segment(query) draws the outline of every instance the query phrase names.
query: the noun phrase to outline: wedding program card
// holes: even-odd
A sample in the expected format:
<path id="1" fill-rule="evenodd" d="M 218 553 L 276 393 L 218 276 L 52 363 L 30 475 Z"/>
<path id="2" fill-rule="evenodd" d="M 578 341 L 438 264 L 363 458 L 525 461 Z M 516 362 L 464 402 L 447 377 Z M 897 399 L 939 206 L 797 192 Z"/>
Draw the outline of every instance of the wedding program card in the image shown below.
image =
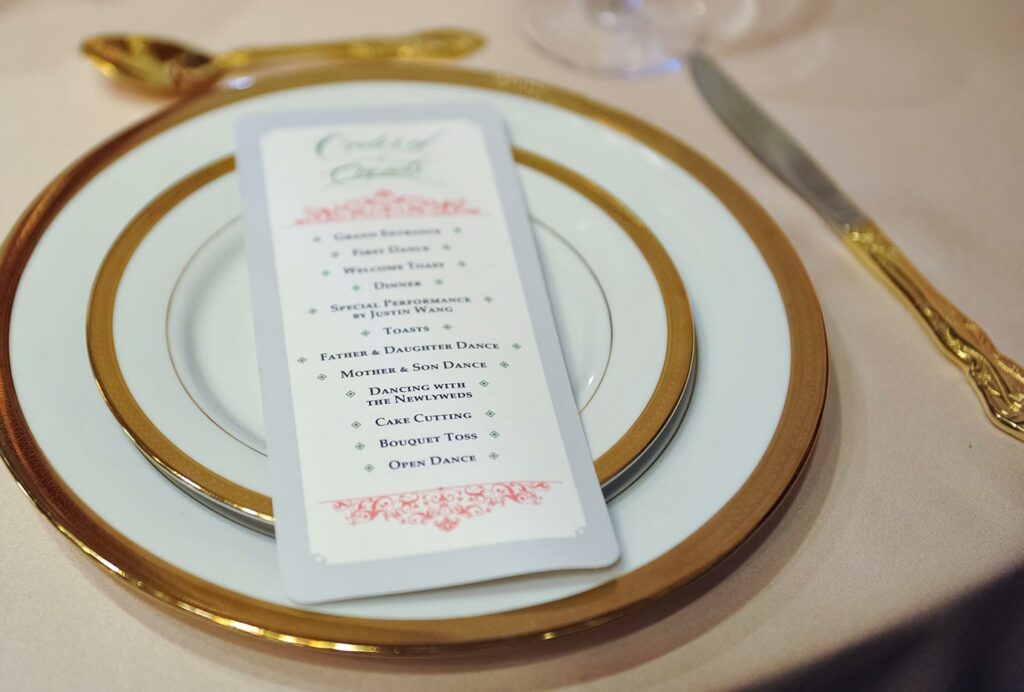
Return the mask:
<path id="1" fill-rule="evenodd" d="M 247 250 L 273 492 L 278 552 L 286 593 L 297 602 L 316 602 L 448 586 L 538 571 L 606 566 L 618 560 L 618 549 L 570 388 L 524 200 L 500 115 L 482 104 L 315 113 L 279 113 L 242 118 L 237 127 L 237 153 L 245 210 Z"/>

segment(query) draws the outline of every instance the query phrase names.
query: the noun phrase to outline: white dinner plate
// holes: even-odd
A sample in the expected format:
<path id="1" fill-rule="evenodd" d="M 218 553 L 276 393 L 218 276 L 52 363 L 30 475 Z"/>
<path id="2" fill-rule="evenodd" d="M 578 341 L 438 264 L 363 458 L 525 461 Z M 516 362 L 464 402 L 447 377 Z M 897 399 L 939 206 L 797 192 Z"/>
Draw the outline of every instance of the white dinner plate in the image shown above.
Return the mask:
<path id="1" fill-rule="evenodd" d="M 450 68 L 372 64 L 326 68 L 263 80 L 239 79 L 222 90 L 177 104 L 95 149 L 52 183 L 15 226 L 0 259 L 0 450 L 18 482 L 54 523 L 100 565 L 151 596 L 235 631 L 291 644 L 363 653 L 453 653 L 551 638 L 601 624 L 650 604 L 708 570 L 750 535 L 790 487 L 808 454 L 819 424 L 826 389 L 827 355 L 820 309 L 804 269 L 781 232 L 749 196 L 719 170 L 674 138 L 622 112 L 558 89 L 517 77 Z M 88 358 L 85 324 L 95 273 L 120 234 L 167 187 L 231 152 L 233 121 L 243 113 L 273 109 L 316 108 L 482 100 L 502 110 L 514 144 L 582 174 L 618 199 L 650 228 L 685 282 L 702 356 L 689 410 L 655 466 L 609 504 L 623 558 L 611 568 L 543 574 L 435 591 L 298 608 L 281 592 L 273 540 L 215 514 L 175 489 L 140 455 L 100 396 Z M 114 319 L 115 324 L 159 334 L 149 321 L 167 319 L 165 311 L 136 326 Z"/>

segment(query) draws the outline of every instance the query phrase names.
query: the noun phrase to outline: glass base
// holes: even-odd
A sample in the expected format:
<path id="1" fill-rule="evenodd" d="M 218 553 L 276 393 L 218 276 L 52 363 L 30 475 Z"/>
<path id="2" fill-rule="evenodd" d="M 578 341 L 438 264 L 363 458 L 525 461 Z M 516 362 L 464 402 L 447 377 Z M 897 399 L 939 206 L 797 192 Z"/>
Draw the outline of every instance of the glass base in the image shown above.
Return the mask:
<path id="1" fill-rule="evenodd" d="M 685 56 L 703 41 L 708 26 L 708 11 L 704 2 L 697 0 L 523 0 L 520 4 L 520 20 L 523 31 L 536 46 L 553 57 L 570 65 L 622 76 L 641 76 L 679 70 L 685 62 Z"/>

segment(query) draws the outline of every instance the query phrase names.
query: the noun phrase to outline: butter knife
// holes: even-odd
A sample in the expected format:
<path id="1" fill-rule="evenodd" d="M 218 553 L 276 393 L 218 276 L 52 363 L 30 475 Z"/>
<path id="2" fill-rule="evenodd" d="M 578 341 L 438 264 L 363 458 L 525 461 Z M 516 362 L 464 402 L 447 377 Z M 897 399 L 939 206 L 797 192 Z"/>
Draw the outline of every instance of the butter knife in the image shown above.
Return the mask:
<path id="1" fill-rule="evenodd" d="M 773 120 L 705 54 L 696 53 L 688 60 L 694 79 L 702 95 L 715 112 L 760 161 L 816 210 L 855 254 L 892 288 L 921 320 L 943 352 L 963 370 L 979 396 L 989 418 L 995 426 L 1019 440 L 1024 442 L 1024 368 L 998 351 L 986 333 L 959 310 L 926 279 L 876 224 L 850 200 L 793 138 Z"/>

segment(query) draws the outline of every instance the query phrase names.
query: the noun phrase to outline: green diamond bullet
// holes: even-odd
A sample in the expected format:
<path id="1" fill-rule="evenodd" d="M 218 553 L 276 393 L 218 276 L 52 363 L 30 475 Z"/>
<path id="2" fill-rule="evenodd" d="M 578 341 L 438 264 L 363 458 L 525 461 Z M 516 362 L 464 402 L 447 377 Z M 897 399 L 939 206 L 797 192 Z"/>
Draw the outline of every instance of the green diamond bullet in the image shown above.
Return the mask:
<path id="1" fill-rule="evenodd" d="M 499 456 L 497 453 L 493 452 L 492 452 L 487 456 L 493 460 L 495 460 L 500 457 Z"/>
<path id="2" fill-rule="evenodd" d="M 449 244 L 443 244 L 442 247 L 445 250 L 450 250 L 451 248 Z"/>
<path id="3" fill-rule="evenodd" d="M 361 333 L 362 336 L 367 336 L 371 333 L 367 330 L 363 330 Z"/>
<path id="4" fill-rule="evenodd" d="M 334 258 L 336 258 L 340 256 L 338 252 L 336 251 L 332 251 L 331 253 L 331 257 Z"/>
<path id="5" fill-rule="evenodd" d="M 442 328 L 446 330 L 450 330 L 452 327 L 451 325 L 446 323 L 447 324 L 442 325 Z"/>
<path id="6" fill-rule="evenodd" d="M 323 276 L 328 276 L 330 275 L 330 271 L 329 270 L 325 270 L 321 272 Z"/>
<path id="7" fill-rule="evenodd" d="M 356 392 L 350 390 L 346 392 L 346 396 L 350 398 L 354 397 L 356 394 Z"/>
<path id="8" fill-rule="evenodd" d="M 303 364 L 308 360 L 303 356 L 300 356 L 297 360 L 298 363 Z"/>
<path id="9" fill-rule="evenodd" d="M 317 313 L 317 309 L 313 308 L 312 308 L 308 310 L 308 313 L 312 315 Z"/>
<path id="10" fill-rule="evenodd" d="M 509 367 L 509 363 L 505 361 L 502 361 L 498 364 L 503 368 L 507 368 Z"/>
<path id="11" fill-rule="evenodd" d="M 485 380 L 481 380 L 479 383 L 481 386 L 485 387 L 489 386 L 490 383 L 489 382 Z"/>
<path id="12" fill-rule="evenodd" d="M 493 438 L 497 438 L 501 435 L 496 431 L 492 431 L 488 434 Z"/>
<path id="13" fill-rule="evenodd" d="M 313 242 L 320 242 L 321 239 L 320 236 L 315 236 L 312 238 Z"/>
<path id="14" fill-rule="evenodd" d="M 483 299 L 484 301 L 489 303 L 492 302 L 493 299 L 489 296 L 485 296 Z"/>
<path id="15" fill-rule="evenodd" d="M 324 374 L 322 373 L 317 376 L 318 381 L 319 380 L 322 381 L 327 379 L 327 376 Z"/>
<path id="16" fill-rule="evenodd" d="M 352 290 L 356 291 L 360 290 L 360 286 L 357 284 L 352 286 Z"/>
<path id="17" fill-rule="evenodd" d="M 522 348 L 522 346 L 518 343 L 514 343 L 511 345 L 513 349 L 518 350 Z"/>
<path id="18" fill-rule="evenodd" d="M 360 442 L 355 445 L 355 447 L 356 449 L 361 451 L 361 450 L 365 448 L 365 447 L 364 443 Z"/>
<path id="19" fill-rule="evenodd" d="M 461 260 L 458 262 L 458 266 L 463 267 L 467 266 L 466 265 L 466 262 Z"/>
<path id="20" fill-rule="evenodd" d="M 489 417 L 493 417 L 497 414 L 492 410 L 489 410 L 484 413 Z"/>
<path id="21" fill-rule="evenodd" d="M 460 227 L 456 227 L 452 230 L 454 230 L 454 233 L 458 234 L 462 232 L 462 230 Z"/>
<path id="22" fill-rule="evenodd" d="M 368 472 L 372 472 L 374 470 L 374 466 L 371 464 L 367 464 L 364 468 L 364 470 Z"/>
<path id="23" fill-rule="evenodd" d="M 357 429 L 361 427 L 361 423 L 358 421 L 354 421 L 353 423 L 352 421 L 351 427 Z"/>
<path id="24" fill-rule="evenodd" d="M 443 280 L 439 278 L 435 280 L 435 284 L 440 285 L 444 284 L 443 283 Z"/>

